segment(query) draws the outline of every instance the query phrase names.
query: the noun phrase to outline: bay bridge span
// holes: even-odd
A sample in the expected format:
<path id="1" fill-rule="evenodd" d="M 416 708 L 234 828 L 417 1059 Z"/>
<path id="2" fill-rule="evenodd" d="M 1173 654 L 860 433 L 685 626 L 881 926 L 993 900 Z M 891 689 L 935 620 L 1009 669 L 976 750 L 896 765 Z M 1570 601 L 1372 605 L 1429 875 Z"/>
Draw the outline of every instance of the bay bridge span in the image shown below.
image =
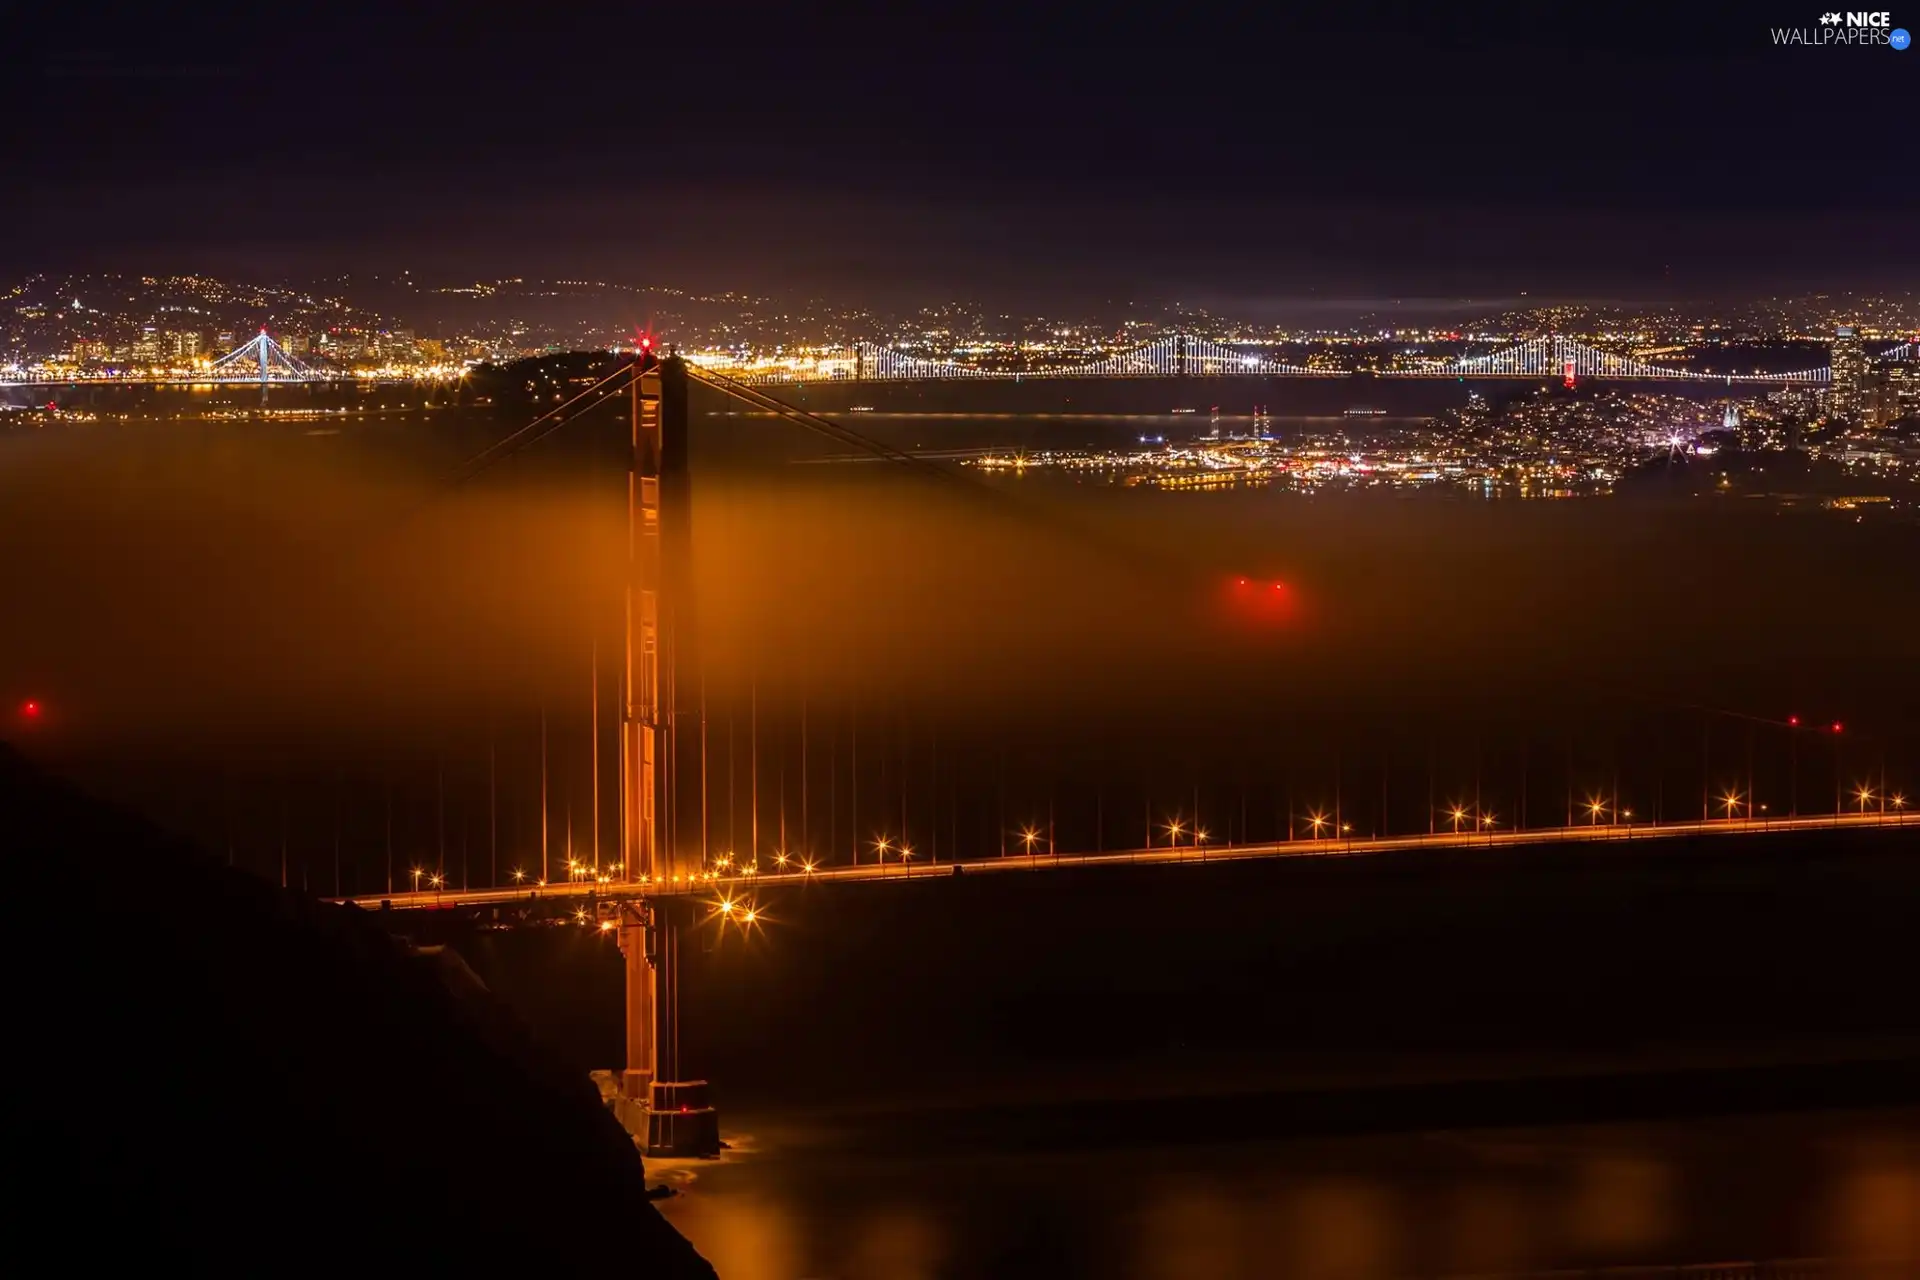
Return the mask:
<path id="1" fill-rule="evenodd" d="M 1444 355 L 1409 352 L 1383 362 L 1298 364 L 1203 335 L 1178 331 L 1131 348 L 1077 362 L 971 363 L 922 356 L 874 342 L 739 360 L 705 357 L 709 371 L 756 385 L 970 380 L 1010 382 L 1063 379 L 1247 378 L 1339 379 L 1359 375 L 1401 379 L 1604 379 L 1761 386 L 1822 385 L 1832 382 L 1831 365 L 1781 371 L 1692 368 L 1607 350 L 1562 334 L 1541 335 L 1480 353 Z M 145 372 L 108 370 L 57 377 L 0 374 L 0 384 L 41 386 L 94 383 L 145 385 L 258 384 L 262 386 L 361 381 L 361 376 L 300 362 L 265 330 L 201 369 Z M 1878 354 L 1883 363 L 1913 360 L 1915 343 L 1908 340 Z"/>
<path id="2" fill-rule="evenodd" d="M 1362 374 L 1389 378 L 1564 379 L 1642 380 L 1730 385 L 1818 385 L 1832 382 L 1830 365 L 1781 372 L 1696 369 L 1606 350 L 1563 334 L 1542 335 L 1482 353 L 1447 356 L 1410 354 L 1372 365 L 1297 364 L 1200 335 L 1177 332 L 1127 350 L 1076 363 L 1049 363 L 1018 367 L 927 358 L 875 343 L 761 359 L 715 370 L 752 384 L 965 380 L 1022 381 L 1039 379 L 1212 378 L 1342 378 Z M 1879 360 L 1900 361 L 1913 358 L 1912 341 L 1883 351 Z"/>

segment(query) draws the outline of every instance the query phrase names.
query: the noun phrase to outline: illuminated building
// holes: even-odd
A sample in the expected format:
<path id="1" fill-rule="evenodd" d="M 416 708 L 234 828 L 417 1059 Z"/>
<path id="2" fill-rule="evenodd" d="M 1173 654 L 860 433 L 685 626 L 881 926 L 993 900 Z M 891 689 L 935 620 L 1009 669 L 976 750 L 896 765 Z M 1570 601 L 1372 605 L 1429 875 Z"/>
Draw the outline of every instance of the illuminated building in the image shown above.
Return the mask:
<path id="1" fill-rule="evenodd" d="M 1829 415 L 1835 419 L 1847 422 L 1858 421 L 1861 410 L 1861 399 L 1867 367 L 1866 355 L 1854 326 L 1838 326 L 1831 347 L 1831 386 L 1829 398 Z"/>
<path id="2" fill-rule="evenodd" d="M 160 334 L 160 353 L 162 357 L 174 362 L 190 361 L 200 354 L 203 340 L 201 332 L 190 330 L 167 330 Z"/>
<path id="3" fill-rule="evenodd" d="M 1893 403 L 1892 419 L 1920 412 L 1920 376 L 1916 376 L 1916 369 L 1912 360 L 1888 365 L 1881 370 L 1888 392 Z"/>
<path id="4" fill-rule="evenodd" d="M 1868 430 L 1880 430 L 1890 427 L 1907 412 L 1913 395 L 1907 366 L 1901 363 L 1871 367 L 1862 380 L 1860 393 L 1859 424 Z"/>

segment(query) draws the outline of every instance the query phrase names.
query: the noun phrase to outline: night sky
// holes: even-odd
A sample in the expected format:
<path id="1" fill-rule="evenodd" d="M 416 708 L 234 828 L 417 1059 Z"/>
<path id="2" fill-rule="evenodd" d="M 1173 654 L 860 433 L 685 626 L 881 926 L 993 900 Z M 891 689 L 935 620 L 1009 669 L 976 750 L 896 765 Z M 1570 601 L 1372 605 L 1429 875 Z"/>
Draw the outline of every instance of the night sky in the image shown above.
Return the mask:
<path id="1" fill-rule="evenodd" d="M 1818 25 L 1818 5 L 1784 1 L 1674 12 L 1544 4 L 1474 17 L 1458 6 L 1157 6 L 1131 19 L 969 7 L 932 19 L 905 6 L 862 20 L 818 17 L 809 6 L 544 6 L 491 22 L 476 7 L 416 6 L 403 18 L 366 6 L 76 9 L 13 42 L 9 92 L 26 100 L 9 147 L 0 269 L 216 270 L 259 278 L 349 272 L 580 276 L 711 289 L 815 290 L 852 303 L 960 296 L 1044 304 L 1138 297 L 1299 307 L 1375 298 L 1681 298 L 1823 287 L 1911 289 L 1920 277 L 1920 165 L 1912 161 L 1920 50 L 1774 48 L 1770 27 Z"/>

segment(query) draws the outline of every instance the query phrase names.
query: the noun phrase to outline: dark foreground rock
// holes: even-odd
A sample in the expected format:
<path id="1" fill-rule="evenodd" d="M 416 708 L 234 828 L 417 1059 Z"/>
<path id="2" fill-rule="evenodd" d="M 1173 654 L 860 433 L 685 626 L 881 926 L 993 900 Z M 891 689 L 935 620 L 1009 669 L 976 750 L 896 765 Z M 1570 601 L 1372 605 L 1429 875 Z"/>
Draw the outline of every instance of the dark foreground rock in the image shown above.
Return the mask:
<path id="1" fill-rule="evenodd" d="M 28 1193 L 13 1205 L 14 1241 L 41 1239 L 32 1253 L 70 1265 L 185 1264 L 186 1273 L 286 1274 L 357 1268 L 376 1274 L 491 1274 L 511 1265 L 538 1265 L 542 1273 L 711 1278 L 711 1269 L 649 1203 L 640 1158 L 587 1079 L 559 1069 L 450 954 L 417 955 L 353 912 L 313 902 L 229 869 L 38 774 L 0 745 L 0 835 L 9 886 L 13 1053 L 18 1064 L 9 1166 Z"/>

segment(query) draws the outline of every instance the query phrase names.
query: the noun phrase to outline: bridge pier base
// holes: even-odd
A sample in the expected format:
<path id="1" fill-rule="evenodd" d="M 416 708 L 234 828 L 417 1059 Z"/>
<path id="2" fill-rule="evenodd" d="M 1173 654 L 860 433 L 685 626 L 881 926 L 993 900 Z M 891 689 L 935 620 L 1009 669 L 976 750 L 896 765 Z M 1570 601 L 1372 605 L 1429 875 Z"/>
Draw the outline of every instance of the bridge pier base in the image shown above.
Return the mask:
<path id="1" fill-rule="evenodd" d="M 677 977 L 682 916 L 679 902 L 660 898 L 623 905 L 618 934 L 625 970 L 626 1069 L 622 1072 L 614 1112 L 650 1158 L 713 1158 L 720 1152 L 717 1110 L 713 1107 L 706 1080 L 679 1080 Z"/>

